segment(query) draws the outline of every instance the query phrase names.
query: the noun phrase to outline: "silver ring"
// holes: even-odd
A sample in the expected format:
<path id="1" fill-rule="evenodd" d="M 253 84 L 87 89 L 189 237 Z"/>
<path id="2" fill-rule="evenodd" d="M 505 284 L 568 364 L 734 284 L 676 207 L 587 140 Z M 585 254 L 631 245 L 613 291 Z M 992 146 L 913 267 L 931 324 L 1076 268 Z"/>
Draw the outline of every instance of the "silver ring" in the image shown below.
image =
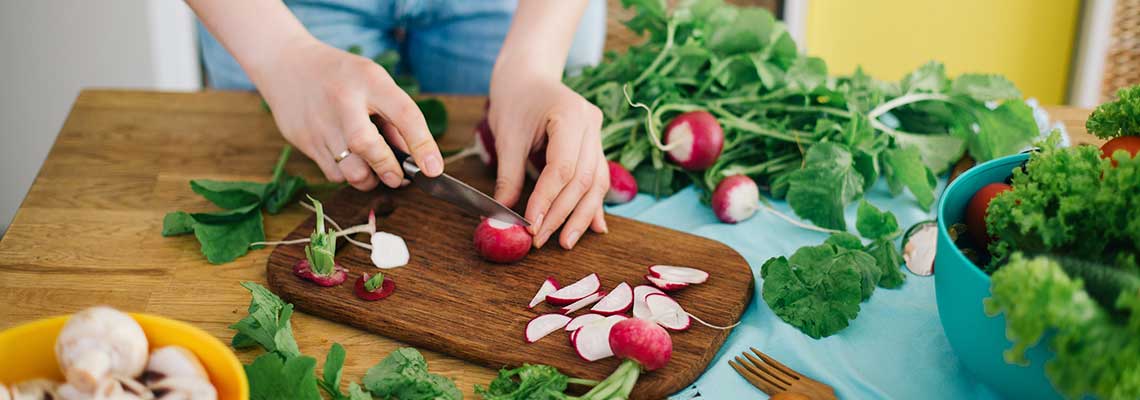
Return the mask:
<path id="1" fill-rule="evenodd" d="M 334 157 L 335 162 L 339 163 L 340 162 L 352 154 L 350 150 L 346 149 L 340 153 L 335 156 Z"/>

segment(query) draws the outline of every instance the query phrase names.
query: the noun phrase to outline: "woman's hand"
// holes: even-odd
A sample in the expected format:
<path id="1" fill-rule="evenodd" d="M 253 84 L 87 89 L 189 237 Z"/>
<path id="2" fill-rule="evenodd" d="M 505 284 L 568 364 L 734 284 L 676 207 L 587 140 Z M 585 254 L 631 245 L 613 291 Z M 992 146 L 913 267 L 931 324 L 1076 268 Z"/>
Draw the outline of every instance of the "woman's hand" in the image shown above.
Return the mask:
<path id="1" fill-rule="evenodd" d="M 330 181 L 339 182 L 347 181 L 358 190 L 367 191 L 377 186 L 377 178 L 389 187 L 398 187 L 403 180 L 403 171 L 387 143 L 391 143 L 412 156 L 425 175 L 436 176 L 443 172 L 443 163 L 439 150 L 428 129 L 423 115 L 415 103 L 382 68 L 371 60 L 332 47 L 305 35 L 300 39 L 284 44 L 274 58 L 251 69 L 250 75 L 271 108 L 276 123 L 285 138 L 315 162 Z M 386 143 L 369 116 L 378 115 Z M 338 162 L 334 158 L 346 150 L 351 153 Z"/>
<path id="2" fill-rule="evenodd" d="M 496 73 L 491 86 L 490 124 L 495 137 L 498 165 L 498 175 L 495 190 L 496 199 L 511 207 L 519 200 L 525 177 L 525 167 L 529 155 L 536 151 L 545 151 L 546 166 L 541 172 L 526 208 L 525 217 L 533 223 L 534 245 L 539 248 L 546 243 L 555 230 L 562 227 L 559 243 L 566 249 L 572 248 L 588 227 L 601 234 L 607 230 L 602 206 L 604 196 L 609 188 L 609 174 L 600 139 L 602 116 L 601 111 L 555 78 L 519 73 Z"/>

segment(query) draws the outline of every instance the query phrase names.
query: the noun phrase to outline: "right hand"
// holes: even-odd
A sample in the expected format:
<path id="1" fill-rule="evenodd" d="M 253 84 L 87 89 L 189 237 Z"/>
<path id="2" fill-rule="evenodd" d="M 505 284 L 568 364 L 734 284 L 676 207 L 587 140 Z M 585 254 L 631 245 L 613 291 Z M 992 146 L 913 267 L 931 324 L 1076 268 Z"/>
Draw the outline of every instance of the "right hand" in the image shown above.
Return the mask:
<path id="1" fill-rule="evenodd" d="M 335 182 L 347 181 L 358 190 L 367 191 L 376 187 L 379 181 L 390 187 L 399 187 L 403 180 L 403 171 L 387 143 L 391 143 L 410 155 L 426 176 L 437 176 L 443 172 L 443 161 L 438 147 L 429 131 L 424 117 L 415 102 L 399 87 L 385 70 L 369 59 L 331 47 L 310 37 L 283 45 L 276 58 L 251 76 L 270 107 L 278 128 L 286 139 L 318 165 L 328 180 Z M 347 149 L 352 153 L 338 163 L 333 157 Z M 384 137 L 370 119 L 370 115 L 377 115 Z"/>

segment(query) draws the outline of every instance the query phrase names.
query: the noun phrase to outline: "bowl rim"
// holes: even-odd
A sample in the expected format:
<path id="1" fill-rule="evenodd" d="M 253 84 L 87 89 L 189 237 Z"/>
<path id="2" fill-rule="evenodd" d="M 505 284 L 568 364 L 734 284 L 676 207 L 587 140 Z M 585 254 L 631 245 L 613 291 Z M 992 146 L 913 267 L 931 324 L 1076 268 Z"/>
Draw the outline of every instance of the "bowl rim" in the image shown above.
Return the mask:
<path id="1" fill-rule="evenodd" d="M 949 236 L 945 215 L 949 196 L 946 195 L 965 185 L 978 175 L 989 170 L 1007 167 L 1007 164 L 1020 163 L 1029 158 L 1030 152 L 1024 152 L 1005 156 L 984 162 L 968 169 L 950 183 L 939 198 L 937 214 L 938 234 L 941 240 L 946 240 L 950 243 L 954 243 Z M 991 276 L 983 272 L 981 268 L 965 257 L 961 250 L 956 245 L 952 256 L 957 263 L 950 264 L 968 265 L 973 267 L 968 275 L 988 281 L 992 278 Z"/>

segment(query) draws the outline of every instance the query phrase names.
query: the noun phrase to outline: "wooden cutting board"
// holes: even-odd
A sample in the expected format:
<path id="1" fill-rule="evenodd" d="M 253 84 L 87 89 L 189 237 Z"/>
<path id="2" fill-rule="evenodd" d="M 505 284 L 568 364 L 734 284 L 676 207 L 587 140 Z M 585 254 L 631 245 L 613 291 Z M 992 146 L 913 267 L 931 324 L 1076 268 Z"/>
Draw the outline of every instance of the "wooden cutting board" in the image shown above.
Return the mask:
<path id="1" fill-rule="evenodd" d="M 278 246 L 267 261 L 267 278 L 270 289 L 305 312 L 393 338 L 413 346 L 441 352 L 494 368 L 536 363 L 552 365 L 570 376 L 602 380 L 620 364 L 615 357 L 590 363 L 579 358 L 571 346 L 566 332 L 559 330 L 531 345 L 524 341 L 524 327 L 531 318 L 544 313 L 557 312 L 557 308 L 544 304 L 528 310 L 527 305 L 547 275 L 552 276 L 565 286 L 593 272 L 598 274 L 606 291 L 624 281 L 632 285 L 646 284 L 646 266 L 656 264 L 694 266 L 712 274 L 705 284 L 693 285 L 672 295 L 689 312 L 715 325 L 730 325 L 740 317 L 751 299 L 753 279 L 749 266 L 740 255 L 723 244 L 697 236 L 612 215 L 608 216 L 609 234 L 586 234 L 571 252 L 561 249 L 554 240 L 541 249 L 534 250 L 521 262 L 511 265 L 490 264 L 477 257 L 471 240 L 479 219 L 413 188 L 364 193 L 346 187 L 324 202 L 324 211 L 344 227 L 365 222 L 369 209 L 377 209 L 378 229 L 404 237 L 412 257 L 406 267 L 383 271 L 397 284 L 395 293 L 382 301 L 366 302 L 352 294 L 352 285 L 362 272 L 374 270 L 367 251 L 340 241 L 337 262 L 350 270 L 348 282 L 337 287 L 323 288 L 297 278 L 290 271 L 295 262 L 304 258 L 303 245 Z M 659 399 L 685 388 L 704 371 L 729 333 L 694 324 L 688 331 L 670 333 L 675 351 L 668 366 L 642 376 L 632 395 L 638 399 Z M 478 169 L 476 161 L 448 167 L 449 172 L 483 190 L 490 189 L 492 177 Z M 309 237 L 316 220 L 311 216 L 287 236 L 286 240 Z"/>

